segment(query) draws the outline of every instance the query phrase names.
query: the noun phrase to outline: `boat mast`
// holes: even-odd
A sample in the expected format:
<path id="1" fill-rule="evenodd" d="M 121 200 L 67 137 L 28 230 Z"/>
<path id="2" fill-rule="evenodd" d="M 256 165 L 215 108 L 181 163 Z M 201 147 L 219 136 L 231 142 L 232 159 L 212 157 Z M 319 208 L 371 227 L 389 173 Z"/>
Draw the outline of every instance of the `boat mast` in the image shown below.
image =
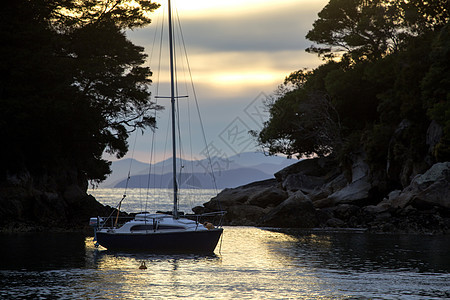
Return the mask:
<path id="1" fill-rule="evenodd" d="M 173 217 L 178 219 L 178 189 L 176 177 L 176 135 L 175 112 L 175 92 L 174 73 L 173 40 L 172 17 L 171 2 L 172 1 L 168 0 L 168 5 L 169 37 L 170 64 L 171 89 L 171 101 L 172 123 L 172 151 L 173 163 L 172 161 L 173 167 L 173 193 L 174 191 L 173 200 Z"/>

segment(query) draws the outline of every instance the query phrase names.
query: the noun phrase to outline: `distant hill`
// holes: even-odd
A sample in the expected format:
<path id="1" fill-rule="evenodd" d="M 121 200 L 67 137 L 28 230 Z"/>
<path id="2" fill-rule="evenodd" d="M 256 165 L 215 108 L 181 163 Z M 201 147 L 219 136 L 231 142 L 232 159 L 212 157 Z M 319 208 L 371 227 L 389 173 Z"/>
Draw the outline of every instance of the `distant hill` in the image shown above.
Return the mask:
<path id="1" fill-rule="evenodd" d="M 180 188 L 189 188 L 212 189 L 216 188 L 220 189 L 236 187 L 245 184 L 249 183 L 255 180 L 263 180 L 273 177 L 272 175 L 265 173 L 253 168 L 240 168 L 220 172 L 220 175 L 215 175 L 216 183 L 215 187 L 213 179 L 208 173 L 194 173 L 190 174 L 186 173 L 182 174 L 178 179 L 178 184 Z M 149 179 L 149 175 L 137 175 L 131 176 L 127 186 L 130 188 L 146 187 L 153 188 L 172 188 L 173 186 L 172 173 L 167 173 L 165 174 L 151 174 Z M 127 180 L 125 179 L 116 184 L 114 188 L 125 188 Z"/>
<path id="2" fill-rule="evenodd" d="M 274 173 L 298 161 L 297 160 L 274 156 L 267 156 L 259 152 L 246 152 L 226 158 L 212 157 L 210 165 L 207 159 L 195 161 L 183 160 L 179 168 L 183 167 L 183 173 L 192 173 L 193 180 L 202 188 L 212 188 L 212 177 L 206 174 L 211 172 L 211 165 L 214 172 L 218 188 L 234 187 L 251 182 L 261 180 L 272 178 Z M 111 167 L 112 173 L 104 182 L 100 184 L 100 187 L 123 187 L 130 171 L 130 178 L 129 187 L 147 187 L 149 168 L 151 174 L 150 181 L 152 182 L 150 187 L 161 187 L 166 188 L 171 185 L 171 181 L 172 159 L 170 158 L 152 165 L 128 158 L 118 161 L 113 161 Z M 165 182 L 162 186 L 160 182 Z M 193 181 L 188 184 L 194 184 Z"/>

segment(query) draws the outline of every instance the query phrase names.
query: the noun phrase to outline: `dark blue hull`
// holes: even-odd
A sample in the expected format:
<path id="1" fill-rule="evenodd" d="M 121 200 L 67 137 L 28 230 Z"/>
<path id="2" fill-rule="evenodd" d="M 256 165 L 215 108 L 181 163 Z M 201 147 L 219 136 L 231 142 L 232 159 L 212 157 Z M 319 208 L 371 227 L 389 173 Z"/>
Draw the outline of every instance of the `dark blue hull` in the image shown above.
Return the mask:
<path id="1" fill-rule="evenodd" d="M 213 253 L 224 229 L 220 228 L 204 231 L 192 231 L 182 232 L 160 233 L 136 234 L 114 234 L 99 232 L 97 232 L 97 240 L 100 245 L 110 250 L 133 250 L 155 252 L 171 252 L 194 253 Z"/>

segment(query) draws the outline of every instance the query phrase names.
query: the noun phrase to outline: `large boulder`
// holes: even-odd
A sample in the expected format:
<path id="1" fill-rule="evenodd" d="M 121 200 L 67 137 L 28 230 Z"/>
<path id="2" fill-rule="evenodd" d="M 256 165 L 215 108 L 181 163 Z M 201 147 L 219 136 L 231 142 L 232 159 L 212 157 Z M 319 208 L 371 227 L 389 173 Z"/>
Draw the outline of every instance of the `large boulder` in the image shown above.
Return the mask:
<path id="1" fill-rule="evenodd" d="M 411 132 L 414 123 L 407 119 L 403 119 L 397 127 L 389 142 L 386 173 L 388 179 L 392 182 L 400 183 L 403 188 L 408 186 L 414 176 L 425 172 L 430 167 L 431 157 L 429 153 L 423 160 L 414 160 L 409 156 L 405 154 L 410 146 L 410 130 Z M 429 127 L 426 138 L 426 143 L 429 145 L 430 149 L 434 148 L 437 139 L 440 139 L 439 125 L 434 122 Z"/>
<path id="2" fill-rule="evenodd" d="M 275 178 L 280 182 L 283 189 L 290 193 L 294 193 L 298 191 L 308 194 L 316 191 L 320 189 L 322 185 L 323 185 L 332 178 L 337 177 L 337 163 L 331 158 L 316 158 L 312 159 L 308 159 L 302 160 L 276 173 L 275 174 Z"/>
<path id="3" fill-rule="evenodd" d="M 433 165 L 431 168 L 422 175 L 418 175 L 412 180 L 410 185 L 403 190 L 398 196 L 391 200 L 392 207 L 397 208 L 404 208 L 409 205 L 418 206 L 438 206 L 450 209 L 450 188 L 449 184 L 450 176 L 450 162 L 442 162 Z"/>
<path id="4" fill-rule="evenodd" d="M 251 203 L 252 206 L 258 204 L 262 207 L 262 203 L 267 203 L 267 191 L 276 191 L 278 188 L 278 182 L 274 179 L 270 179 L 268 180 L 260 181 L 234 188 L 228 188 L 221 191 L 218 195 L 214 197 L 208 202 L 203 204 L 205 208 L 209 211 L 226 210 L 230 207 L 242 205 Z M 282 191 L 280 193 L 274 192 L 272 195 L 277 194 L 276 198 L 278 199 L 279 195 Z"/>
<path id="5" fill-rule="evenodd" d="M 327 197 L 337 204 L 355 204 L 359 205 L 370 204 L 370 192 L 372 188 L 372 180 L 370 174 L 370 168 L 366 162 L 366 158 L 364 152 L 358 153 L 353 156 L 353 162 L 351 168 L 351 182 L 347 185 L 329 196 Z"/>
<path id="6" fill-rule="evenodd" d="M 238 226 L 256 226 L 261 218 L 267 213 L 267 210 L 257 206 L 249 205 L 242 205 L 238 206 L 227 207 L 227 212 L 224 217 L 224 221 L 227 225 Z"/>
<path id="7" fill-rule="evenodd" d="M 263 208 L 270 207 L 274 207 L 284 201 L 288 197 L 287 192 L 277 186 L 269 186 L 271 187 L 264 188 L 260 191 L 253 194 L 249 196 L 247 203 L 250 205 L 254 205 Z"/>
<path id="8" fill-rule="evenodd" d="M 319 188 L 325 183 L 325 179 L 321 177 L 307 175 L 303 173 L 298 173 L 294 174 L 288 174 L 282 183 L 282 187 L 289 192 L 294 193 L 299 190 L 305 193 L 309 193 L 313 192 Z"/>
<path id="9" fill-rule="evenodd" d="M 366 202 L 369 197 L 369 193 L 372 187 L 370 182 L 367 177 L 356 181 L 352 182 L 342 189 L 337 191 L 328 197 L 330 199 L 334 201 L 334 203 L 361 203 Z"/>
<path id="10" fill-rule="evenodd" d="M 193 211 L 197 214 L 222 210 L 227 212 L 223 220 L 226 225 L 256 225 L 263 216 L 274 207 L 285 200 L 288 197 L 286 192 L 280 188 L 278 182 L 274 179 L 269 179 L 230 189 L 225 189 L 208 202 L 203 204 L 203 207 L 194 207 Z"/>
<path id="11" fill-rule="evenodd" d="M 300 191 L 297 192 L 277 206 L 261 219 L 260 226 L 262 226 L 292 228 L 311 228 L 317 226 L 318 222 L 315 209 L 310 199 Z"/>
<path id="12" fill-rule="evenodd" d="M 34 176 L 26 170 L 7 176 L 0 186 L 0 230 L 8 232 L 13 231 L 25 231 L 73 229 L 79 230 L 86 229 L 90 217 L 100 215 L 108 215 L 112 209 L 97 202 L 94 197 L 87 194 L 87 181 L 83 174 L 78 172 L 75 168 L 64 168 L 60 167 Z"/>

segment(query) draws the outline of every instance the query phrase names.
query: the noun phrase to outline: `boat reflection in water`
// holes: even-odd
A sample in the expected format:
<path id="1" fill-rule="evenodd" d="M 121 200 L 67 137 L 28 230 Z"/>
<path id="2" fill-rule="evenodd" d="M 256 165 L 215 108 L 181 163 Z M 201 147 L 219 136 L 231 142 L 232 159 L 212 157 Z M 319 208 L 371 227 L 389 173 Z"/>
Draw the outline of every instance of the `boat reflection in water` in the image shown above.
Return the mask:
<path id="1" fill-rule="evenodd" d="M 42 234 L 20 234 L 0 235 L 0 299 L 174 299 L 178 298 L 213 299 L 437 299 L 450 299 L 450 236 L 394 235 L 377 235 L 354 232 L 326 232 L 295 230 L 273 230 L 250 227 L 225 227 L 224 236 L 214 254 L 161 254 L 142 251 L 113 251 L 100 247 L 96 248 L 92 238 L 72 233 Z M 143 261 L 148 269 L 139 269 Z"/>
<path id="2" fill-rule="evenodd" d="M 374 235 L 356 232 L 338 232 L 264 229 L 251 227 L 226 227 L 227 234 L 223 240 L 220 253 L 210 255 L 190 254 L 156 254 L 141 252 L 134 253 L 104 250 L 96 251 L 91 240 L 87 240 L 86 245 L 91 249 L 96 268 L 104 281 L 96 284 L 108 287 L 106 296 L 118 295 L 125 298 L 140 297 L 159 298 L 175 298 L 180 297 L 232 299 L 274 299 L 287 298 L 320 299 L 411 299 L 449 298 L 450 288 L 447 283 L 450 278 L 450 254 L 445 251 L 450 244 L 450 237 L 386 235 Z M 146 264 L 147 270 L 138 270 L 143 260 Z M 111 291 L 117 286 L 123 287 L 126 291 Z M 114 283 L 110 276 L 115 277 Z"/>

